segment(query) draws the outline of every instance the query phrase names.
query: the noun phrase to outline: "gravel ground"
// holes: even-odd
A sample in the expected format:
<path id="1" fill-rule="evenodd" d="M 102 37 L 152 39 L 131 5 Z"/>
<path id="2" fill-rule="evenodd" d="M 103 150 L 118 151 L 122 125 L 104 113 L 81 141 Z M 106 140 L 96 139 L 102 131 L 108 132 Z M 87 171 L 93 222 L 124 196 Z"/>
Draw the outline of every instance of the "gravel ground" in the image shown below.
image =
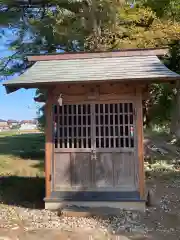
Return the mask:
<path id="1" fill-rule="evenodd" d="M 120 240 L 125 240 L 132 239 L 141 240 L 145 239 L 162 240 L 166 239 L 175 240 L 180 239 L 180 193 L 179 188 L 180 182 L 177 180 L 169 182 L 169 181 L 160 182 L 159 180 L 151 181 L 151 186 L 155 191 L 155 206 L 147 209 L 145 213 L 126 211 L 117 211 L 117 217 L 97 217 L 81 218 L 58 216 L 56 212 L 12 206 L 1 203 L 0 208 L 0 240 L 27 240 L 31 239 L 35 240 L 41 238 L 46 239 L 74 239 L 78 240 L 83 239 L 106 239 L 104 240 L 113 239 L 118 239 L 117 236 L 121 236 Z M 8 236 L 9 239 L 2 237 L 1 236 Z M 17 234 L 17 238 L 13 237 Z"/>
<path id="2" fill-rule="evenodd" d="M 80 232 L 92 232 L 102 234 L 105 236 L 111 234 L 116 234 L 124 232 L 129 233 L 135 232 L 136 233 L 140 233 L 144 235 L 147 231 L 146 227 L 139 222 L 139 215 L 137 212 L 123 211 L 119 212 L 117 217 L 111 217 L 103 219 L 99 217 L 81 218 L 58 216 L 56 212 L 53 212 L 45 210 L 37 210 L 27 209 L 19 207 L 12 207 L 1 204 L 0 208 L 0 228 L 15 230 L 18 229 L 22 229 L 25 231 L 39 230 L 46 229 L 54 229 L 62 231 L 66 231 L 73 232 L 71 231 Z"/>
<path id="3" fill-rule="evenodd" d="M 151 187 L 155 189 L 155 200 L 154 207 L 150 208 L 146 210 L 145 214 L 141 215 L 141 219 L 140 221 L 144 223 L 148 229 L 148 233 L 154 238 L 152 239 L 163 240 L 165 239 L 170 240 L 180 240 L 180 190 L 179 192 L 180 181 L 179 179 L 171 180 L 166 180 L 162 181 L 160 178 L 153 180 L 151 183 Z"/>

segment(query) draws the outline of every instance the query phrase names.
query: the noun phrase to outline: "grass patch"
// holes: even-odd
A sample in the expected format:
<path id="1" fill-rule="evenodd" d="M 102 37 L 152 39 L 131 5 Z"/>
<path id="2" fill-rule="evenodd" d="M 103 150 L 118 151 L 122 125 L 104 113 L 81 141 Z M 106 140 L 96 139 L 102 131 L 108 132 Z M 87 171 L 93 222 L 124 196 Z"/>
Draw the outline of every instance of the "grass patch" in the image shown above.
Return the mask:
<path id="1" fill-rule="evenodd" d="M 44 151 L 45 139 L 44 135 L 40 133 L 34 134 L 33 133 L 27 134 L 20 134 L 14 131 L 15 132 L 6 132 L 0 133 L 0 201 L 6 204 L 14 204 L 23 206 L 28 207 L 36 207 L 43 206 L 42 201 L 44 197 Z M 154 164 L 149 164 L 152 166 L 146 166 L 147 179 L 149 178 L 149 174 L 151 178 L 174 179 L 180 178 L 180 172 L 174 171 L 174 167 L 159 160 L 160 156 L 156 154 L 157 159 Z M 156 140 L 159 136 L 159 134 L 154 134 L 153 136 Z M 167 139 L 169 136 L 164 135 L 163 139 Z M 168 159 L 172 159 L 172 152 L 170 157 L 168 154 Z"/>
<path id="2" fill-rule="evenodd" d="M 0 201 L 4 204 L 13 205 L 31 208 L 42 208 L 44 204 L 43 203 L 43 199 L 45 195 L 45 181 L 43 177 L 36 176 L 36 177 L 32 176 L 30 177 L 10 176 L 0 177 L 0 183 L 1 187 L 0 188 L 0 192 L 1 196 L 0 197 Z"/>
<path id="3" fill-rule="evenodd" d="M 6 132 L 0 133 L 0 201 L 5 204 L 20 205 L 26 207 L 41 207 L 44 196 L 44 188 L 45 187 L 44 180 L 44 150 L 45 140 L 44 135 L 39 133 L 37 134 L 29 133 L 31 134 L 18 134 L 15 131 L 11 132 Z"/>
<path id="4" fill-rule="evenodd" d="M 10 134 L 11 133 L 4 134 L 6 133 L 0 134 L 0 155 L 10 155 L 26 159 L 33 159 L 37 160 L 45 158 L 44 157 L 44 150 L 45 138 L 43 134 L 18 134 L 18 135 L 13 132 Z"/>
<path id="5" fill-rule="evenodd" d="M 169 180 L 171 181 L 175 179 L 180 179 L 180 173 L 179 169 L 176 169 L 174 165 L 170 164 L 165 163 L 167 162 L 161 161 L 160 160 L 153 164 L 151 164 L 145 163 L 145 169 L 146 179 L 148 179 L 155 178 L 161 180 Z"/>
<path id="6" fill-rule="evenodd" d="M 149 137 L 157 139 L 161 138 L 162 139 L 167 140 L 165 141 L 169 141 L 173 138 L 172 137 L 167 131 L 157 131 L 150 129 L 144 129 L 144 136 L 148 138 Z"/>
<path id="7" fill-rule="evenodd" d="M 44 148 L 45 142 L 45 138 L 43 134 L 17 134 L 14 132 L 9 133 L 11 132 L 3 133 L 5 132 L 1 133 L 0 134 L 0 175 L 5 175 L 10 172 L 12 176 L 13 175 L 24 175 L 20 173 L 22 172 L 26 172 L 24 176 L 32 175 L 32 173 L 37 174 L 44 171 L 44 161 L 45 153 Z"/>

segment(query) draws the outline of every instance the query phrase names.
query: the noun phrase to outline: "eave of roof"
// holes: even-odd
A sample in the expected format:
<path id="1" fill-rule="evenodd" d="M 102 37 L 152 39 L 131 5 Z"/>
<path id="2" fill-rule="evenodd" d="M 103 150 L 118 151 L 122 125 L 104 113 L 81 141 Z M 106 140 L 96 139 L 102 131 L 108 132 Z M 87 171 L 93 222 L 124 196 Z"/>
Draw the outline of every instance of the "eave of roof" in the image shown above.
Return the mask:
<path id="1" fill-rule="evenodd" d="M 177 74 L 168 69 L 166 66 L 161 63 L 157 56 L 133 56 L 131 57 L 115 57 L 97 58 L 77 59 L 63 60 L 41 61 L 36 62 L 35 64 L 24 73 L 15 79 L 7 81 L 3 84 L 6 88 L 7 93 L 9 93 L 17 90 L 20 88 L 48 88 L 48 87 L 56 84 L 73 83 L 87 83 L 91 82 L 114 81 L 154 81 L 175 80 L 180 79 L 180 75 Z"/>

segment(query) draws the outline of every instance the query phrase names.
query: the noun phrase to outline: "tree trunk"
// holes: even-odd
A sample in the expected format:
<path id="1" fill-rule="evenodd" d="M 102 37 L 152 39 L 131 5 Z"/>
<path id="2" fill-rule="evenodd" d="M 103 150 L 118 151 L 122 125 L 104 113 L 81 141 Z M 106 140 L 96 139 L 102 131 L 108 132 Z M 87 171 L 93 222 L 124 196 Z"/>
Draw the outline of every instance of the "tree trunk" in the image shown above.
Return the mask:
<path id="1" fill-rule="evenodd" d="M 180 81 L 177 81 L 176 86 L 176 92 L 175 96 L 174 107 L 172 112 L 172 116 L 170 130 L 171 134 L 175 136 L 178 139 L 180 139 Z"/>

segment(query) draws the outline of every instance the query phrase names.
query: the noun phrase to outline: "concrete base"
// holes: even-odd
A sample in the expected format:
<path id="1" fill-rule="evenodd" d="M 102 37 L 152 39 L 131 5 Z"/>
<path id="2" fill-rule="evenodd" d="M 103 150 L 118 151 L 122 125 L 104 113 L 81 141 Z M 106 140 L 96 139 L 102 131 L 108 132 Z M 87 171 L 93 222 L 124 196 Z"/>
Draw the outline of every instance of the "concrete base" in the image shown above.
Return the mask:
<path id="1" fill-rule="evenodd" d="M 124 202 L 126 201 L 118 202 L 109 202 L 103 201 L 94 202 L 96 201 L 83 202 L 77 201 L 79 202 L 71 201 L 61 201 L 53 200 L 55 201 L 50 200 L 52 201 L 45 201 L 45 209 L 52 210 L 56 210 L 63 209 L 65 206 L 70 205 L 75 205 L 79 207 L 99 208 L 102 207 L 112 208 L 119 209 L 132 210 L 145 211 L 145 201 L 136 201 Z"/>

